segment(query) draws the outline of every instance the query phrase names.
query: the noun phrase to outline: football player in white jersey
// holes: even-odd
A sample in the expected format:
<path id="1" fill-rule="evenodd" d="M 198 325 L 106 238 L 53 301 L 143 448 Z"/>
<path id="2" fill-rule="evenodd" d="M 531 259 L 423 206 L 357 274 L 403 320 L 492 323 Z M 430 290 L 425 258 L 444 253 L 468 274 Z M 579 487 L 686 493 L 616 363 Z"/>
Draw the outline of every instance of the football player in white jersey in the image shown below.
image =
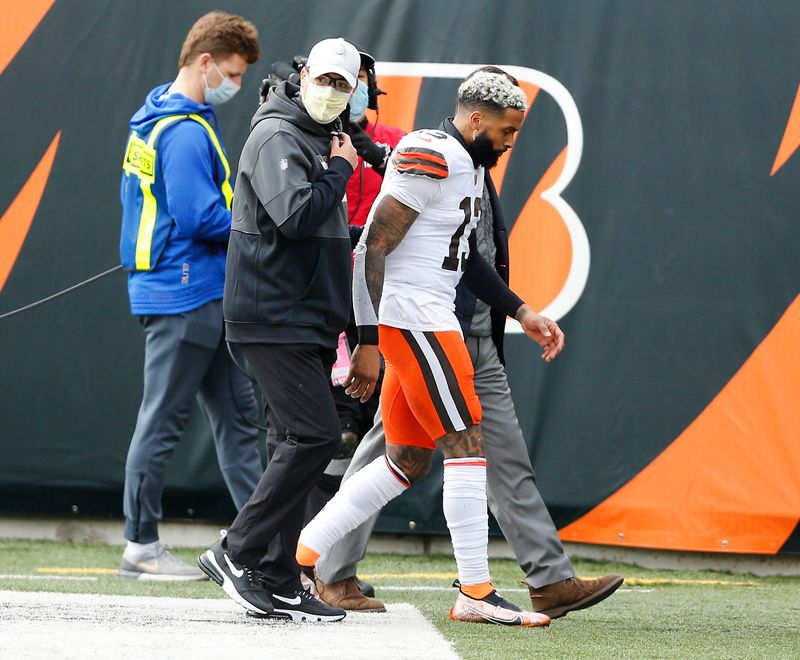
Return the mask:
<path id="1" fill-rule="evenodd" d="M 518 319 L 526 333 L 543 347 L 543 358 L 549 362 L 562 351 L 565 337 L 556 323 L 535 313 L 505 285 L 498 275 L 470 246 L 472 232 L 480 215 L 485 166 L 492 167 L 502 153 L 511 148 L 525 114 L 526 100 L 522 91 L 503 74 L 482 71 L 466 78 L 459 87 L 455 117 L 441 131 L 423 130 L 410 133 L 397 145 L 355 255 L 354 304 L 360 338 L 346 386 L 348 394 L 366 400 L 372 394 L 379 372 L 380 351 L 386 362 L 381 404 L 388 453 L 356 473 L 301 534 L 296 561 L 308 571 L 331 545 L 429 472 L 434 450 L 440 447 L 444 456 L 443 509 L 450 533 L 459 576 L 459 593 L 449 616 L 454 620 L 526 626 L 548 625 L 551 619 L 544 614 L 523 611 L 499 596 L 493 588 L 488 567 L 488 523 L 486 489 L 486 462 L 480 430 L 481 408 L 474 389 L 472 364 L 454 310 L 455 289 L 465 269 L 469 270 L 472 291 L 494 307 Z"/>

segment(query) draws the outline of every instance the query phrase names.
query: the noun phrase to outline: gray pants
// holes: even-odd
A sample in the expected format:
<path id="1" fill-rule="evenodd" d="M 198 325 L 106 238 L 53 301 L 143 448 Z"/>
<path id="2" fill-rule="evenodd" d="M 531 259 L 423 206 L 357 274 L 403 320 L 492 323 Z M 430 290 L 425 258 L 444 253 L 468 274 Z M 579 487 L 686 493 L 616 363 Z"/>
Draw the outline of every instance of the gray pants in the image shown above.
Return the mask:
<path id="1" fill-rule="evenodd" d="M 251 382 L 232 364 L 224 339 L 221 301 L 214 301 L 186 314 L 139 317 L 146 335 L 143 397 L 127 458 L 123 505 L 125 520 L 125 539 L 146 544 L 158 540 L 158 522 L 162 516 L 161 502 L 166 467 L 186 426 L 195 396 L 211 426 L 220 469 L 236 508 L 240 509 L 250 497 L 262 473 L 256 428 L 244 421 L 235 403 L 250 420 L 257 420 L 258 408 Z"/>
<path id="2" fill-rule="evenodd" d="M 487 485 L 489 506 L 527 578 L 528 583 L 537 588 L 574 576 L 574 569 L 565 553 L 556 529 L 537 488 L 527 448 L 515 411 L 506 375 L 491 338 L 468 337 L 466 341 L 475 370 L 475 388 L 483 409 L 482 427 L 487 463 Z M 324 582 L 331 583 L 356 575 L 356 564 L 364 557 L 368 541 L 377 519 L 375 515 L 336 543 L 317 564 L 317 571 Z M 344 480 L 385 452 L 385 437 L 379 408 L 375 418 L 375 425 L 362 440 L 345 475 Z"/>

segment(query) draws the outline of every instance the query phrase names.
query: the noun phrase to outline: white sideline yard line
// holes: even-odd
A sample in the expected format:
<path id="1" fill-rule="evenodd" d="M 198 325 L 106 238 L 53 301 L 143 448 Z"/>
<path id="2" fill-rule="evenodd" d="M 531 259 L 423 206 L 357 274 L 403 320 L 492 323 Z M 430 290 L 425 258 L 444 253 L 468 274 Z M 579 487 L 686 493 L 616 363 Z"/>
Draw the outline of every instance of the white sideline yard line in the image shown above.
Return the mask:
<path id="1" fill-rule="evenodd" d="M 53 657 L 85 660 L 107 658 L 139 660 L 144 657 L 196 660 L 219 660 L 221 656 L 264 658 L 295 657 L 313 659 L 333 658 L 394 660 L 427 657 L 448 660 L 460 659 L 452 647 L 414 606 L 407 604 L 389 604 L 387 614 L 350 613 L 342 622 L 324 624 L 296 623 L 248 618 L 243 609 L 227 599 L 196 599 L 0 591 L 0 657 L 29 658 Z"/>
<path id="2" fill-rule="evenodd" d="M 421 592 L 448 591 L 455 593 L 454 588 L 447 586 L 415 585 L 404 586 L 375 584 L 374 587 L 379 596 L 381 591 L 417 591 Z M 648 593 L 653 591 L 653 589 L 637 587 L 629 588 L 622 587 L 618 589 L 615 593 L 635 592 L 638 593 Z M 528 593 L 528 589 L 518 588 L 497 588 L 501 594 L 510 593 Z"/>
<path id="3" fill-rule="evenodd" d="M 30 575 L 20 574 L 16 575 L 12 574 L 0 574 L 0 580 L 45 580 L 68 581 L 84 581 L 95 582 L 99 579 L 97 577 L 85 576 L 80 577 L 78 576 L 46 575 Z"/>

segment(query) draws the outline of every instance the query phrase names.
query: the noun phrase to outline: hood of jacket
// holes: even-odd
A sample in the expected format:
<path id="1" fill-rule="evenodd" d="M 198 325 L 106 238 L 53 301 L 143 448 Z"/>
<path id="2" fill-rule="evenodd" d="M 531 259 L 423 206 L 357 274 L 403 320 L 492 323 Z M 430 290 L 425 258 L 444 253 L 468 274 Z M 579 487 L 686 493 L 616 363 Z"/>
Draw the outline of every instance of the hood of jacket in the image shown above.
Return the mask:
<path id="1" fill-rule="evenodd" d="M 198 114 L 202 116 L 213 125 L 216 125 L 216 118 L 212 106 L 198 103 L 180 94 L 175 94 L 168 96 L 164 96 L 172 83 L 166 83 L 155 88 L 148 93 L 144 104 L 131 118 L 129 123 L 132 130 L 136 130 L 140 135 L 146 135 L 157 121 L 167 116 L 186 114 Z"/>
<path id="2" fill-rule="evenodd" d="M 328 124 L 320 124 L 312 119 L 305 109 L 300 93 L 300 87 L 289 82 L 285 81 L 271 89 L 266 100 L 255 113 L 251 121 L 251 130 L 260 122 L 268 118 L 276 118 L 286 121 L 311 134 L 330 139 L 331 132 L 339 132 L 343 130 L 341 119 L 337 117 L 334 121 Z"/>

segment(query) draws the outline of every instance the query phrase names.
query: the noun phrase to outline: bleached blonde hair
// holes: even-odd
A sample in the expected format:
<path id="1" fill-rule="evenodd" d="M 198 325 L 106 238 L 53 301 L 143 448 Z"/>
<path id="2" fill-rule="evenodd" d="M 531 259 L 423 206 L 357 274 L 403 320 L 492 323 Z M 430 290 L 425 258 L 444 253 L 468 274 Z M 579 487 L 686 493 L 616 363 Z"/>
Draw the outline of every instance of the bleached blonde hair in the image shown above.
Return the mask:
<path id="1" fill-rule="evenodd" d="M 474 107 L 481 107 L 500 112 L 510 108 L 524 112 L 528 103 L 524 93 L 513 77 L 496 67 L 485 67 L 472 73 L 460 84 L 457 94 L 457 106 Z"/>

